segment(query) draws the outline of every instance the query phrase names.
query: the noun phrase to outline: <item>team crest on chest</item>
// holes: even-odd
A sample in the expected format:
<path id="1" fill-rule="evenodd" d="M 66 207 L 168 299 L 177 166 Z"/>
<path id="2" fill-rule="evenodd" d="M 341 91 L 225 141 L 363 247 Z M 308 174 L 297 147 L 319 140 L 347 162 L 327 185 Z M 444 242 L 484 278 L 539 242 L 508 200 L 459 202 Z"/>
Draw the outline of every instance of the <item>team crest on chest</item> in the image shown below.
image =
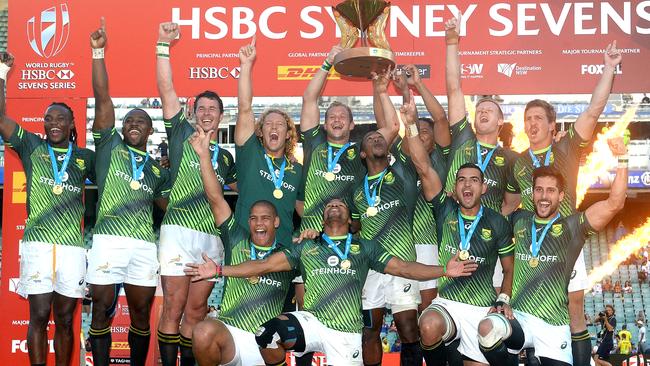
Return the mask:
<path id="1" fill-rule="evenodd" d="M 348 159 L 348 160 L 352 160 L 357 157 L 356 150 L 354 148 L 350 148 L 346 151 L 346 155 Z"/>
<path id="2" fill-rule="evenodd" d="M 82 159 L 76 158 L 78 159 L 75 159 L 76 164 L 79 169 L 83 171 L 85 170 L 85 161 Z"/>
<path id="3" fill-rule="evenodd" d="M 551 230 L 551 235 L 555 237 L 562 235 L 563 231 L 563 226 L 560 222 L 559 224 L 556 224 L 552 225 Z"/>
<path id="4" fill-rule="evenodd" d="M 152 171 L 154 175 L 158 178 L 160 178 L 160 171 L 156 166 L 152 165 L 151 168 Z"/>
<path id="5" fill-rule="evenodd" d="M 384 177 L 384 182 L 389 185 L 393 184 L 395 180 L 395 177 L 393 173 L 392 172 L 388 172 Z"/>
<path id="6" fill-rule="evenodd" d="M 350 253 L 355 255 L 360 253 L 360 245 L 358 244 L 351 244 L 350 249 Z"/>
<path id="7" fill-rule="evenodd" d="M 492 233 L 491 229 L 483 228 L 481 232 L 481 238 L 486 241 L 488 241 L 492 239 Z"/>
<path id="8" fill-rule="evenodd" d="M 505 158 L 501 156 L 496 156 L 494 161 L 496 166 L 500 166 L 501 167 L 505 165 Z"/>

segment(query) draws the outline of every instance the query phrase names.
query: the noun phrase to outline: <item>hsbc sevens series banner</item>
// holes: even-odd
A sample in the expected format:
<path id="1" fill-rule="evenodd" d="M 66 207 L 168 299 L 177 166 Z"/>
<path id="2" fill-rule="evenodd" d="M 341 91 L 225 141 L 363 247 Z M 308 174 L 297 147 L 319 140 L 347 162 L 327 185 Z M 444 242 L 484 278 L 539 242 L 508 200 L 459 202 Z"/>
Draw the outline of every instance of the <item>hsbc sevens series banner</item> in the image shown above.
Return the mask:
<path id="1" fill-rule="evenodd" d="M 6 146 L 5 155 L 2 237 L 2 273 L 0 285 L 0 296 L 3 308 L 0 312 L 0 356 L 3 365 L 23 365 L 28 363 L 26 336 L 29 323 L 29 302 L 17 294 L 16 289 L 19 278 L 19 267 L 20 249 L 27 216 L 26 211 L 26 179 L 20 159 L 14 151 Z M 46 98 L 40 99 L 12 99 L 7 101 L 7 115 L 28 131 L 44 136 L 44 116 L 46 108 L 55 100 Z M 79 136 L 85 136 L 86 108 L 86 99 L 71 100 L 59 98 L 57 102 L 64 102 L 73 109 L 75 117 L 75 125 Z M 74 336 L 73 353 L 73 360 L 79 359 L 79 336 L 81 327 L 80 306 L 78 306 L 73 321 Z M 53 339 L 55 326 L 51 317 L 48 328 L 48 364 L 54 364 L 54 356 Z M 81 138 L 78 142 L 79 146 L 85 146 L 85 139 Z"/>
<path id="2" fill-rule="evenodd" d="M 257 35 L 257 64 L 254 72 L 255 96 L 284 96 L 301 95 L 308 81 L 319 67 L 331 46 L 339 42 L 339 32 L 334 21 L 331 8 L 338 0 L 290 0 L 277 3 L 252 0 L 225 0 L 214 2 L 195 0 L 114 0 L 109 3 L 98 0 L 9 0 L 9 50 L 16 55 L 16 64 L 8 82 L 8 94 L 15 99 L 48 96 L 91 97 L 89 34 L 98 27 L 100 15 L 106 18 L 109 41 L 106 54 L 113 97 L 140 97 L 157 95 L 155 76 L 155 46 L 158 24 L 164 21 L 174 21 L 180 24 L 181 38 L 171 49 L 175 86 L 180 95 L 191 95 L 206 89 L 214 89 L 227 96 L 235 96 L 239 71 L 238 49 Z M 624 59 L 614 86 L 614 92 L 642 92 L 650 90 L 650 78 L 646 77 L 650 52 L 650 1 L 582 1 L 578 2 L 542 1 L 466 1 L 394 0 L 386 32 L 398 64 L 414 63 L 419 66 L 422 77 L 435 94 L 444 94 L 444 21 L 454 15 L 461 14 L 461 51 L 463 87 L 467 94 L 510 94 L 591 93 L 602 71 L 603 50 L 610 41 L 617 40 Z M 370 82 L 342 80 L 333 72 L 324 94 L 331 95 L 371 95 Z"/>

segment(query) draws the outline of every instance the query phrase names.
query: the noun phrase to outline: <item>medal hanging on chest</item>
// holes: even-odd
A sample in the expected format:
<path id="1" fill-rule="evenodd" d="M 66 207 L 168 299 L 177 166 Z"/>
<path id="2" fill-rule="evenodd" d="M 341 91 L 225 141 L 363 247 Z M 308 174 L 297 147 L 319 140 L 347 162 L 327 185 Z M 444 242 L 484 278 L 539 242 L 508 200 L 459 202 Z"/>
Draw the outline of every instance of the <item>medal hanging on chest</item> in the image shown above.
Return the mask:
<path id="1" fill-rule="evenodd" d="M 548 231 L 553 224 L 560 216 L 558 213 L 553 219 L 547 222 L 538 240 L 537 237 L 537 230 L 535 222 L 535 216 L 532 220 L 531 233 L 531 245 L 530 250 L 532 255 L 528 262 L 529 266 L 532 268 L 537 268 L 540 262 L 539 259 L 539 252 L 541 248 L 544 239 Z"/>
<path id="2" fill-rule="evenodd" d="M 339 249 L 337 244 L 326 234 L 322 233 L 322 238 L 335 253 L 339 257 L 340 261 L 339 265 L 341 269 L 346 270 L 351 267 L 351 262 L 348 258 L 350 250 L 352 238 L 352 234 L 348 234 L 346 238 L 345 247 L 343 252 Z"/>
<path id="3" fill-rule="evenodd" d="M 483 214 L 483 207 L 481 204 L 477 215 L 467 231 L 465 231 L 465 222 L 459 208 L 457 213 L 458 221 L 458 226 L 460 239 L 459 248 L 459 257 L 461 260 L 465 260 L 469 259 L 470 255 L 469 251 L 471 246 L 470 242 L 473 235 Z"/>
<path id="4" fill-rule="evenodd" d="M 267 163 L 268 171 L 271 177 L 271 179 L 274 185 L 273 196 L 274 198 L 279 200 L 283 198 L 283 194 L 282 187 L 284 178 L 287 159 L 285 157 L 281 165 L 277 175 L 273 165 L 273 163 L 270 157 L 266 153 L 264 156 Z"/>
<path id="5" fill-rule="evenodd" d="M 383 179 L 387 171 L 387 167 L 377 176 L 377 180 L 374 185 L 372 191 L 370 190 L 369 185 L 369 178 L 367 174 L 364 178 L 364 193 L 368 207 L 366 210 L 366 215 L 369 217 L 373 217 L 378 214 L 378 210 L 377 205 L 379 202 L 379 198 L 377 194 L 378 187 L 383 183 Z"/>
<path id="6" fill-rule="evenodd" d="M 273 245 L 269 248 L 258 247 L 250 241 L 250 260 L 254 261 L 258 259 L 263 259 L 276 248 L 277 242 L 278 241 L 274 241 Z M 253 285 L 259 284 L 260 280 L 260 276 L 252 276 L 247 278 L 248 282 Z M 258 253 L 257 248 L 261 251 Z"/>
<path id="7" fill-rule="evenodd" d="M 144 169 L 148 160 L 149 156 L 145 153 L 143 161 L 138 167 L 137 161 L 137 157 L 135 153 L 129 148 L 130 159 L 131 157 L 132 173 L 132 179 L 130 183 L 130 188 L 136 191 L 140 189 L 142 185 L 142 181 L 144 178 Z M 141 160 L 143 158 L 140 156 Z"/>
<path id="8" fill-rule="evenodd" d="M 342 155 L 351 144 L 348 142 L 339 149 L 336 154 L 333 154 L 333 147 L 328 142 L 328 154 L 327 167 L 328 171 L 324 175 L 326 181 L 330 182 L 334 181 L 336 177 L 336 173 L 334 171 Z"/>
<path id="9" fill-rule="evenodd" d="M 67 151 L 64 156 L 62 164 L 60 170 L 58 166 L 57 158 L 54 153 L 54 149 L 51 145 L 47 144 L 47 146 L 53 172 L 54 184 L 52 188 L 52 192 L 56 195 L 61 195 L 64 191 L 63 184 L 63 180 L 66 175 L 66 171 L 72 154 L 72 144 L 73 143 L 69 142 Z"/>

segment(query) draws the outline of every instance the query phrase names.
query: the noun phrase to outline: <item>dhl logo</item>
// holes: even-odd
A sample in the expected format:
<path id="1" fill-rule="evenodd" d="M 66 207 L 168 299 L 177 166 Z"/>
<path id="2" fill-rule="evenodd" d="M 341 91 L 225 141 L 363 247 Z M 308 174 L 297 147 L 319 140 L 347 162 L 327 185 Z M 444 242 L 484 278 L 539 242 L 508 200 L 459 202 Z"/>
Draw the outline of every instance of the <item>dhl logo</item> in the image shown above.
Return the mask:
<path id="1" fill-rule="evenodd" d="M 12 183 L 13 183 L 12 190 L 12 203 L 19 204 L 26 203 L 27 191 L 27 187 L 26 176 L 24 172 L 20 171 L 21 172 L 13 172 L 13 176 Z"/>
<path id="2" fill-rule="evenodd" d="M 117 350 L 130 350 L 130 348 L 128 342 L 112 342 L 111 347 L 112 349 Z"/>
<path id="3" fill-rule="evenodd" d="M 307 66 L 277 66 L 277 74 L 278 80 L 311 80 L 321 67 L 313 65 Z M 331 80 L 335 79 L 337 80 L 341 78 L 340 74 L 339 74 L 332 69 L 328 75 L 327 79 Z"/>

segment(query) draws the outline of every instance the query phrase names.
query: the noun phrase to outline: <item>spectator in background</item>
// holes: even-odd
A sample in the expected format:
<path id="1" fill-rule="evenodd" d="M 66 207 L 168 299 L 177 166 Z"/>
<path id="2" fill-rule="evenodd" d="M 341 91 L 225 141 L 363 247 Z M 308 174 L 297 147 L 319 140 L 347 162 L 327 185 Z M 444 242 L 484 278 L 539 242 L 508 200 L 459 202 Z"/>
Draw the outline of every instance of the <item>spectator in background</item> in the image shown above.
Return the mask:
<path id="1" fill-rule="evenodd" d="M 643 97 L 641 101 L 641 105 L 642 104 L 650 105 L 650 97 L 647 96 L 646 93 L 643 93 Z"/>
<path id="2" fill-rule="evenodd" d="M 142 99 L 140 103 L 142 108 L 149 108 L 150 106 L 150 102 L 148 98 L 143 98 L 145 99 Z"/>
<path id="3" fill-rule="evenodd" d="M 642 284 L 646 282 L 648 276 L 648 272 L 647 265 L 648 261 L 646 259 L 646 263 L 640 267 L 640 269 L 637 274 L 638 280 L 640 284 Z"/>
<path id="4" fill-rule="evenodd" d="M 638 335 L 638 340 L 637 342 L 638 346 L 637 346 L 639 355 L 640 354 L 645 354 L 646 350 L 646 329 L 644 321 L 637 321 L 637 327 L 639 328 Z"/>
<path id="5" fill-rule="evenodd" d="M 627 236 L 627 230 L 624 225 L 622 221 L 619 221 L 617 227 L 615 231 L 614 238 L 614 242 L 616 242 L 623 238 L 626 234 Z"/>
<path id="6" fill-rule="evenodd" d="M 614 290 L 613 290 L 615 297 L 621 297 L 622 292 L 622 288 L 620 280 L 617 280 L 614 285 Z"/>
<path id="7" fill-rule="evenodd" d="M 388 341 L 389 340 L 385 337 L 382 337 L 382 349 L 383 353 L 387 353 L 390 352 L 390 347 Z"/>
<path id="8" fill-rule="evenodd" d="M 627 328 L 626 324 L 622 324 L 622 330 L 618 333 L 619 339 L 619 343 L 618 347 L 619 349 L 619 353 L 627 355 L 631 353 L 632 344 L 631 341 L 631 337 L 632 337 L 631 333 Z"/>
<path id="9" fill-rule="evenodd" d="M 161 108 L 161 104 L 160 102 L 157 98 L 153 98 L 155 99 L 151 102 L 151 107 L 154 108 Z"/>
<path id="10" fill-rule="evenodd" d="M 626 294 L 631 294 L 633 291 L 631 284 L 632 283 L 628 280 L 624 282 L 626 283 L 625 284 L 623 288 L 623 293 Z"/>
<path id="11" fill-rule="evenodd" d="M 602 291 L 605 292 L 611 292 L 613 291 L 613 287 L 610 278 L 606 278 L 603 283 L 602 286 Z"/>
<path id="12" fill-rule="evenodd" d="M 394 353 L 399 353 L 401 350 L 401 342 L 399 338 L 398 338 L 392 346 L 390 351 Z"/>
<path id="13" fill-rule="evenodd" d="M 603 291 L 603 287 L 601 283 L 596 283 L 592 288 L 592 296 L 595 295 L 601 295 Z"/>
<path id="14" fill-rule="evenodd" d="M 636 320 L 638 322 L 646 323 L 645 322 L 645 314 L 643 310 L 640 310 L 637 315 Z"/>
<path id="15" fill-rule="evenodd" d="M 597 354 L 593 358 L 597 366 L 612 366 L 612 364 L 608 362 L 611 351 L 614 349 L 614 332 L 616 325 L 615 311 L 612 305 L 606 305 L 604 312 L 599 313 L 599 321 L 601 324 L 602 328 L 600 332 L 601 336 L 601 342 L 597 350 Z"/>

